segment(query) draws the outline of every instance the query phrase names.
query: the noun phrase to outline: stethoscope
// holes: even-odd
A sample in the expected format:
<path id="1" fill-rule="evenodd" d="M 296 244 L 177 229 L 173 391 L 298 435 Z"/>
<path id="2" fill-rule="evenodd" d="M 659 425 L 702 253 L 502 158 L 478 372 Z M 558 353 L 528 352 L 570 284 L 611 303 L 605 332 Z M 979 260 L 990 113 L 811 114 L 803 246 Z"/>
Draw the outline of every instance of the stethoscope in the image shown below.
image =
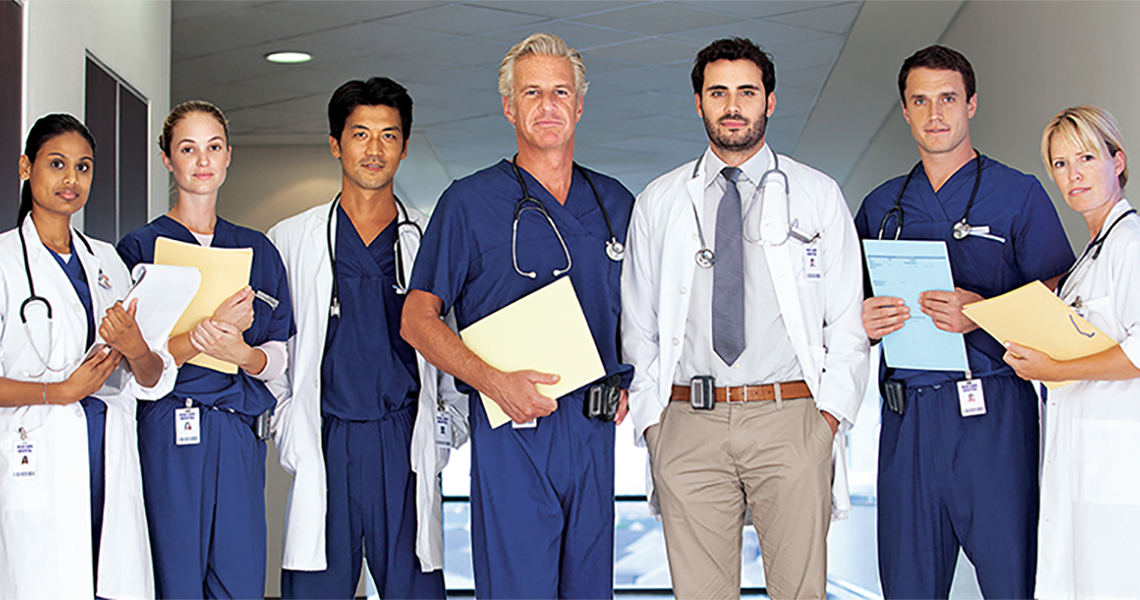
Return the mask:
<path id="1" fill-rule="evenodd" d="M 902 187 L 899 191 L 894 205 L 884 215 L 880 224 L 878 239 L 882 240 L 885 229 L 893 216 L 896 222 L 895 240 L 899 239 L 903 225 L 904 217 L 901 201 L 911 180 L 923 163 L 919 161 L 912 168 L 905 179 Z M 975 149 L 977 156 L 977 165 L 973 188 L 964 213 L 960 220 L 952 226 L 952 235 L 954 239 L 961 240 L 972 234 L 973 229 L 968 223 L 968 217 L 975 200 L 980 184 L 982 168 L 983 155 Z M 983 232 L 989 228 L 982 228 Z"/>
<path id="2" fill-rule="evenodd" d="M 1089 265 L 1098 258 L 1111 231 L 1123 220 L 1130 215 L 1138 214 L 1136 209 L 1131 208 L 1118 217 L 1100 234 L 1090 242 L 1081 255 L 1057 282 L 1056 293 L 1059 298 L 1065 298 L 1064 287 L 1081 265 L 1086 263 L 1086 257 Z M 1083 306 L 1079 296 L 1072 302 L 1072 307 L 1081 313 Z"/>
<path id="3" fill-rule="evenodd" d="M 553 269 L 552 274 L 556 278 L 570 271 L 572 267 L 572 260 L 566 244 L 557 226 L 541 201 L 531 196 L 516 162 L 517 154 L 511 161 L 512 168 L 524 195 L 516 202 L 513 216 L 511 245 L 513 266 L 519 275 L 533 279 L 537 278 L 537 271 L 524 271 L 519 267 L 517 253 L 517 233 L 520 216 L 526 211 L 534 210 L 546 219 L 559 241 L 566 259 L 566 266 L 561 269 Z M 605 244 L 606 255 L 613 261 L 620 262 L 624 257 L 624 245 L 616 239 L 608 213 L 588 172 L 575 162 L 572 167 L 586 178 L 604 218 L 609 236 Z"/>
<path id="4" fill-rule="evenodd" d="M 398 210 L 398 218 L 396 223 L 394 249 L 395 257 L 396 283 L 394 287 L 398 295 L 405 295 L 408 290 L 408 283 L 404 265 L 401 244 L 400 227 L 411 226 L 422 241 L 423 231 L 420 225 L 409 218 L 406 208 L 398 197 L 393 196 Z M 329 314 L 332 318 L 339 318 L 341 312 L 340 307 L 337 277 L 337 268 L 334 245 L 332 225 L 336 209 L 339 205 L 340 196 L 339 192 L 330 207 L 326 229 L 326 235 L 332 279 L 332 291 Z"/>
<path id="5" fill-rule="evenodd" d="M 812 244 L 820 238 L 820 232 L 810 236 L 798 229 L 798 219 L 792 221 L 790 211 L 790 191 L 788 175 L 779 168 L 778 156 L 775 152 L 771 152 L 774 166 L 763 173 L 749 202 L 749 206 L 742 215 L 742 237 L 746 242 L 754 244 L 761 243 L 772 246 L 779 246 L 787 242 L 790 237 L 806 244 Z M 755 238 L 748 237 L 746 225 L 753 210 L 758 203 L 757 198 L 765 192 L 768 180 L 772 176 L 777 176 L 783 179 L 785 195 L 785 214 L 787 221 L 787 227 L 783 237 L 778 241 L 765 241 L 762 234 Z M 696 264 L 702 268 L 708 269 L 714 266 L 716 258 L 714 251 L 707 246 L 700 217 L 695 203 L 692 207 L 701 247 L 695 255 Z M 694 166 L 692 178 L 696 178 L 699 174 L 704 159 L 703 155 Z"/>
<path id="6" fill-rule="evenodd" d="M 29 343 L 40 362 L 46 370 L 55 373 L 63 372 L 72 366 L 82 361 L 83 356 L 76 360 L 65 361 L 61 366 L 52 366 L 49 362 L 54 345 L 53 326 L 53 308 L 48 298 L 36 295 L 22 222 L 17 228 L 18 236 L 20 240 L 29 294 L 20 305 L 19 314 L 22 326 Z M 29 326 L 26 314 L 27 308 L 35 304 L 41 304 L 46 312 L 48 345 L 46 354 L 40 351 Z M 94 254 L 90 244 L 86 238 L 76 230 L 72 229 L 73 235 L 81 241 L 89 254 Z M 110 287 L 110 281 L 100 268 L 98 280 L 99 286 Z M 42 370 L 38 375 L 27 374 L 31 377 L 37 377 L 43 374 Z"/>

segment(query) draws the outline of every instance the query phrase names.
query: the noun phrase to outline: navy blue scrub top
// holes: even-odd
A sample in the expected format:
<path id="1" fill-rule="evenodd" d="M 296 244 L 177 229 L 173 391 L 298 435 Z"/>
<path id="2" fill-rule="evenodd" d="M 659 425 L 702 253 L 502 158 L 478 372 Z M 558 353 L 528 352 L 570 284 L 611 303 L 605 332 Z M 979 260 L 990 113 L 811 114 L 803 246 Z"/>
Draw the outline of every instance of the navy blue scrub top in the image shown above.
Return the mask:
<path id="1" fill-rule="evenodd" d="M 442 196 L 428 225 L 413 271 L 410 288 L 425 291 L 441 298 L 444 312 L 454 306 L 460 330 L 518 299 L 555 281 L 552 270 L 566 267 L 566 258 L 558 238 L 544 217 L 532 209 L 521 214 L 518 225 L 517 256 L 520 270 L 537 272 L 536 280 L 518 274 L 513 267 L 511 245 L 513 215 L 517 201 L 523 193 L 508 159 L 453 183 Z M 607 374 L 620 374 L 623 388 L 632 380 L 632 365 L 621 364 L 618 337 L 621 310 L 620 287 L 621 262 L 609 260 L 604 249 L 610 234 L 593 192 L 583 174 L 575 169 L 565 206 L 557 201 L 532 175 L 519 168 L 531 195 L 542 202 L 563 236 L 572 258 L 572 268 L 569 273 Z M 634 198 L 619 181 L 591 170 L 590 174 L 610 217 L 615 236 L 624 243 Z M 458 381 L 460 391 L 470 393 L 472 388 Z"/>
<path id="2" fill-rule="evenodd" d="M 396 293 L 394 242 L 398 236 L 395 219 L 366 247 L 342 206 L 338 206 L 335 258 L 338 294 L 342 310 L 338 318 L 329 317 L 322 366 L 322 413 L 346 420 L 360 421 L 381 419 L 391 412 L 416 405 L 419 389 L 418 372 L 414 349 L 398 335 L 405 296 Z"/>
<path id="3" fill-rule="evenodd" d="M 953 224 L 961 220 L 974 187 L 978 158 L 968 161 L 936 193 L 923 167 L 918 169 L 906 189 L 901 202 L 904 217 L 900 240 L 943 240 L 946 244 L 955 286 L 992 298 L 1036 280 L 1046 280 L 1064 273 L 1075 259 L 1053 203 L 1037 179 L 986 157 L 981 162 L 981 180 L 976 198 L 968 217 L 968 224 L 974 227 L 989 226 L 989 234 L 1005 238 L 1005 243 L 976 236 L 955 240 L 952 234 Z M 965 335 L 968 363 L 974 377 L 1015 376 L 1013 370 L 1002 359 L 1005 349 L 985 331 L 978 329 Z M 906 177 L 901 176 L 885 182 L 866 197 L 854 219 L 860 239 L 877 239 L 882 217 L 893 206 Z M 940 384 L 963 378 L 960 372 L 896 369 L 890 378 L 906 381 L 909 387 Z M 896 222 L 892 216 L 883 234 L 884 239 L 894 239 Z"/>
<path id="4" fill-rule="evenodd" d="M 90 348 L 94 341 L 95 331 L 92 298 L 87 279 L 81 263 L 75 252 L 74 239 L 71 243 L 71 254 L 66 261 L 53 250 L 47 248 L 50 253 L 66 274 L 69 280 L 86 312 L 87 322 L 86 348 Z"/>
<path id="5" fill-rule="evenodd" d="M 287 276 L 278 251 L 265 235 L 257 231 L 235 225 L 218 217 L 211 247 L 224 248 L 253 248 L 250 283 L 253 290 L 263 292 L 279 301 L 276 309 L 260 299 L 254 299 L 254 322 L 242 337 L 247 344 L 254 347 L 269 341 L 286 341 L 295 333 L 295 329 Z M 257 416 L 275 407 L 275 399 L 264 383 L 250 376 L 240 369 L 234 374 L 228 374 L 186 363 L 180 367 L 174 391 L 167 398 L 185 399 L 192 398 L 195 402 L 252 416 Z M 191 232 L 178 222 L 164 215 L 125 236 L 116 248 L 129 270 L 139 263 L 153 263 L 155 242 L 159 236 L 197 245 L 197 241 Z"/>

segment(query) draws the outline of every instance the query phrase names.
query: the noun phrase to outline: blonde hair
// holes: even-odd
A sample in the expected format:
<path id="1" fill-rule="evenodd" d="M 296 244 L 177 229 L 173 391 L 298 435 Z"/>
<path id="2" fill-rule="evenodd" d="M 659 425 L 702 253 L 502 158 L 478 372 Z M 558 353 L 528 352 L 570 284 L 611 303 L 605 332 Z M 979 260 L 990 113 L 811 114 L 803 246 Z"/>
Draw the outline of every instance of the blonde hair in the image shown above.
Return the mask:
<path id="1" fill-rule="evenodd" d="M 207 101 L 201 100 L 189 100 L 179 104 L 171 110 L 164 122 L 162 132 L 158 139 L 158 145 L 165 155 L 169 158 L 174 127 L 191 113 L 204 113 L 216 119 L 222 126 L 227 145 L 229 140 L 228 120 L 217 106 Z"/>
<path id="2" fill-rule="evenodd" d="M 537 55 L 558 57 L 567 59 L 573 67 L 575 74 L 576 91 L 579 97 L 585 96 L 588 86 L 585 67 L 579 52 L 568 46 L 563 39 L 553 34 L 545 33 L 535 33 L 513 46 L 502 60 L 499 70 L 498 86 L 500 95 L 509 99 L 513 98 L 514 67 L 517 60 L 528 55 Z"/>
<path id="3" fill-rule="evenodd" d="M 1051 143 L 1055 136 L 1074 146 L 1097 155 L 1101 159 L 1111 159 L 1118 152 L 1124 152 L 1123 139 L 1119 126 L 1112 114 L 1100 107 L 1089 105 L 1082 105 L 1064 109 L 1053 118 L 1043 132 L 1041 144 L 1041 155 L 1048 171 L 1052 173 Z M 1121 188 L 1125 186 L 1128 179 L 1127 162 L 1118 178 Z"/>

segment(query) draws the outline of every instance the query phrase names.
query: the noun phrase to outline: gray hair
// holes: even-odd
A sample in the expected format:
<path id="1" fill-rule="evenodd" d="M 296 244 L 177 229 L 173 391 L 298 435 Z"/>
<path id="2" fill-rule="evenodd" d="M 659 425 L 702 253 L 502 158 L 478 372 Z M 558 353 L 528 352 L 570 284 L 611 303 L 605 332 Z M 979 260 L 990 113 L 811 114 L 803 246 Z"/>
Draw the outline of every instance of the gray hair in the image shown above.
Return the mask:
<path id="1" fill-rule="evenodd" d="M 588 85 L 586 79 L 585 66 L 578 51 L 568 46 L 563 39 L 553 34 L 545 33 L 535 33 L 513 46 L 503 59 L 500 66 L 498 82 L 499 92 L 505 98 L 512 99 L 513 93 L 514 65 L 518 59 L 528 55 L 538 55 L 558 57 L 567 59 L 571 64 L 575 72 L 576 91 L 579 97 L 584 97 L 587 91 Z"/>

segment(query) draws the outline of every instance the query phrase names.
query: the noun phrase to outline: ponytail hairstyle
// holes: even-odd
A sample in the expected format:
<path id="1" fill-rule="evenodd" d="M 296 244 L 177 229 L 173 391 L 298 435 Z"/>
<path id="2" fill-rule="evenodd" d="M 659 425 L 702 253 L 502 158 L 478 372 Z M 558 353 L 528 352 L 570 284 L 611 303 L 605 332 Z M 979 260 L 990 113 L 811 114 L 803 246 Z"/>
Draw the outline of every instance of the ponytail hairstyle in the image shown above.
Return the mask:
<path id="1" fill-rule="evenodd" d="M 32 163 L 36 160 L 39 150 L 45 143 L 54 138 L 67 133 L 78 133 L 88 142 L 94 155 L 96 147 L 95 139 L 87 127 L 75 117 L 69 114 L 58 113 L 46 115 L 35 122 L 28 135 L 23 155 Z M 23 184 L 20 205 L 16 225 L 20 227 L 24 219 L 32 211 L 33 199 L 30 180 L 25 180 Z"/>

